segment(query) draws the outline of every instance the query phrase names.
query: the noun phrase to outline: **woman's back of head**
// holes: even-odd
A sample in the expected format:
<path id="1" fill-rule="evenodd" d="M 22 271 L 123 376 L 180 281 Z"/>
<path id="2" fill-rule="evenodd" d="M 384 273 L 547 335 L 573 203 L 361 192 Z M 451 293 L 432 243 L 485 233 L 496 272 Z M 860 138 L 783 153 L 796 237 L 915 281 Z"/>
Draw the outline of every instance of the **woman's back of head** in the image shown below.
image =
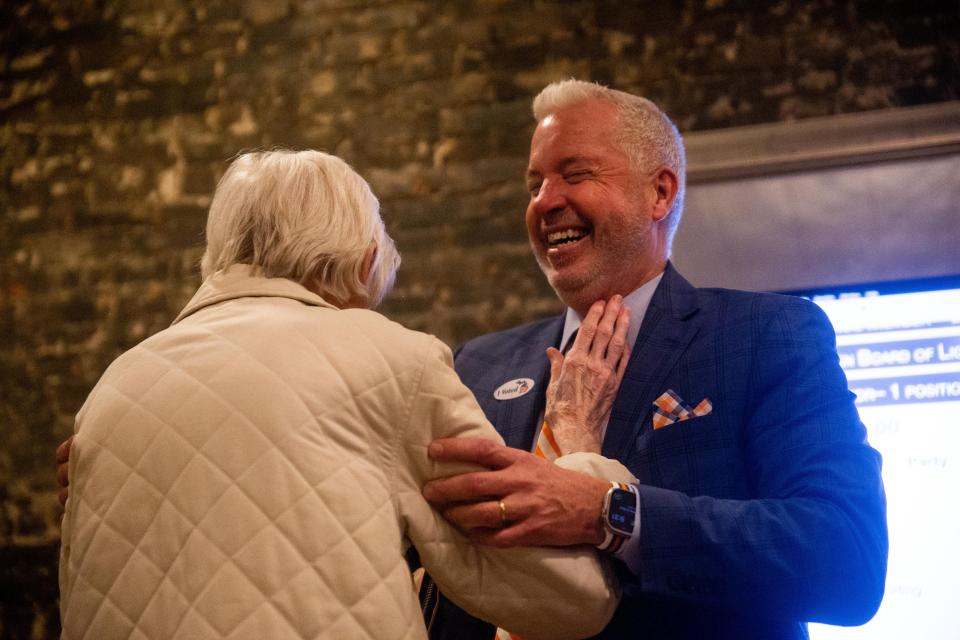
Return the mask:
<path id="1" fill-rule="evenodd" d="M 233 264 L 250 264 L 263 276 L 290 279 L 342 306 L 376 307 L 391 288 L 400 259 L 392 240 L 386 232 L 379 211 L 379 203 L 366 181 L 341 159 L 318 151 L 270 150 L 242 154 L 233 161 L 219 182 L 210 207 L 206 230 L 206 250 L 201 263 L 201 271 L 204 278 Z"/>

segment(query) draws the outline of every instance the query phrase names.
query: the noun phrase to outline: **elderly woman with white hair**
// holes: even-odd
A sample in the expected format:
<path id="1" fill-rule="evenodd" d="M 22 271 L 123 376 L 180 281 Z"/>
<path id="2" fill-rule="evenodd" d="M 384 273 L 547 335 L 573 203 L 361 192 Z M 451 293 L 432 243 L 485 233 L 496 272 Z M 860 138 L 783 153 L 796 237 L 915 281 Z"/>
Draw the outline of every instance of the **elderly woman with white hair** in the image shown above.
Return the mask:
<path id="1" fill-rule="evenodd" d="M 119 357 L 106 371 L 79 413 L 69 463 L 70 493 L 63 522 L 60 579 L 64 638 L 426 638 L 426 631 L 404 555 L 411 544 L 446 595 L 473 614 L 528 637 L 575 638 L 599 633 L 612 614 L 618 597 L 618 586 L 591 550 L 503 549 L 473 546 L 425 502 L 420 492 L 426 480 L 463 470 L 429 460 L 426 446 L 435 438 L 464 435 L 500 440 L 454 372 L 448 348 L 431 336 L 405 329 L 373 311 L 391 286 L 400 259 L 379 215 L 379 204 L 365 181 L 340 159 L 315 151 L 273 151 L 244 154 L 232 163 L 217 187 L 209 213 L 202 285 L 172 325 Z M 578 455 L 567 464 L 597 467 Z"/>

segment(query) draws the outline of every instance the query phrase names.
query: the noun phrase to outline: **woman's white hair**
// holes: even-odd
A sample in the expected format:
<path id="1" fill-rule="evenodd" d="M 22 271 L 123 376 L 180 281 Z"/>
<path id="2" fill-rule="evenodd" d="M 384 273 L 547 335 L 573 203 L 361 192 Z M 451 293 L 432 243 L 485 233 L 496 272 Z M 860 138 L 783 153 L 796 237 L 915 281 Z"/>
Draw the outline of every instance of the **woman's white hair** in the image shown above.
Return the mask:
<path id="1" fill-rule="evenodd" d="M 686 179 L 685 173 L 686 165 L 685 152 L 682 138 L 675 124 L 650 100 L 595 83 L 572 79 L 550 83 L 533 100 L 533 114 L 538 123 L 551 114 L 567 106 L 594 99 L 606 101 L 617 107 L 619 115 L 619 129 L 616 142 L 627 155 L 638 170 L 651 172 L 661 166 L 669 167 L 678 177 L 678 192 L 668 216 L 667 239 L 671 243 L 682 214 Z"/>
<path id="2" fill-rule="evenodd" d="M 233 161 L 219 182 L 211 203 L 206 229 L 206 249 L 201 262 L 201 272 L 204 278 L 233 264 L 250 264 L 259 275 L 291 279 L 338 304 L 358 303 L 369 308 L 376 307 L 391 288 L 400 262 L 393 240 L 387 234 L 379 212 L 379 203 L 366 181 L 341 159 L 318 151 L 271 150 L 245 153 Z M 361 279 L 364 261 L 372 245 L 376 249 L 366 284 Z"/>

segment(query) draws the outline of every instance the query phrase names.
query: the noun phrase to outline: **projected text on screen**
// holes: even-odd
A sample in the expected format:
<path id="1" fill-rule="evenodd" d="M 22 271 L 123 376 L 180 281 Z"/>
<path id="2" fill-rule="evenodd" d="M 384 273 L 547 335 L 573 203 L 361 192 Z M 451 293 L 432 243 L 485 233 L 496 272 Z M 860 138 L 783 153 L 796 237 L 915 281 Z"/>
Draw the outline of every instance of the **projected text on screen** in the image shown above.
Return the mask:
<path id="1" fill-rule="evenodd" d="M 960 511 L 955 507 L 960 480 L 960 284 L 955 288 L 892 294 L 865 293 L 812 297 L 827 312 L 837 332 L 837 350 L 872 445 L 883 455 L 883 476 L 887 495 L 890 551 L 885 597 L 877 616 L 863 627 L 847 628 L 811 625 L 811 637 L 816 640 L 861 638 L 875 640 L 909 637 L 930 639 L 955 638 L 960 624 Z"/>

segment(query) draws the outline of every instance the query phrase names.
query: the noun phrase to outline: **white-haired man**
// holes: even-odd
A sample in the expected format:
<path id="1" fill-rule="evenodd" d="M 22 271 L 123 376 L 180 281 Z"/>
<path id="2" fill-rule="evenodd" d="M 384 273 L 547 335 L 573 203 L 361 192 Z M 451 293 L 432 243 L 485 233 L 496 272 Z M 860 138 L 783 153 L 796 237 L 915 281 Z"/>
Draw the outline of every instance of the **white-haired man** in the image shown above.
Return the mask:
<path id="1" fill-rule="evenodd" d="M 863 623 L 875 613 L 883 593 L 887 547 L 884 500 L 879 456 L 869 445 L 836 357 L 832 327 L 815 305 L 791 297 L 691 287 L 669 263 L 671 241 L 682 211 L 685 166 L 682 142 L 674 124 L 648 100 L 572 79 L 548 86 L 533 102 L 537 126 L 532 139 L 527 176 L 530 198 L 525 217 L 531 246 L 543 272 L 567 308 L 566 315 L 475 339 L 457 351 L 456 368 L 510 448 L 465 439 L 434 442 L 430 453 L 437 460 L 478 462 L 490 469 L 429 483 L 424 494 L 474 540 L 498 546 L 595 544 L 622 560 L 625 593 L 617 613 L 600 638 L 805 638 L 808 620 L 847 625 Z M 629 334 L 632 354 L 611 413 L 583 420 L 578 430 L 553 434 L 561 452 L 592 450 L 625 463 L 638 480 L 626 488 L 556 468 L 529 452 L 540 444 L 542 420 L 552 425 L 551 408 L 544 417 L 545 384 L 551 367 L 560 383 L 578 369 L 604 366 L 560 354 L 591 304 L 620 295 L 631 312 Z M 538 393 L 506 398 L 495 390 L 516 379 L 528 379 Z M 440 608 L 453 638 L 460 623 L 453 612 Z"/>

